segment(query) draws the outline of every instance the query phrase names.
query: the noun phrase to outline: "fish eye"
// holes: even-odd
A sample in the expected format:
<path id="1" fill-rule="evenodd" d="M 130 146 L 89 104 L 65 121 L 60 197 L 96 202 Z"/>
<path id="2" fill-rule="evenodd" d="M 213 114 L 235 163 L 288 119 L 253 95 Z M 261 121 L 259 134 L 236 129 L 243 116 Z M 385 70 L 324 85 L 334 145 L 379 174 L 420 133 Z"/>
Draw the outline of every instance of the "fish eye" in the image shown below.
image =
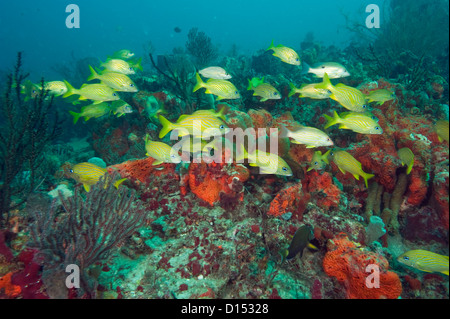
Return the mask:
<path id="1" fill-rule="evenodd" d="M 220 125 L 219 129 L 224 129 L 225 128 L 224 125 Z"/>
<path id="2" fill-rule="evenodd" d="M 362 108 L 365 108 L 363 109 L 367 108 L 367 105 L 363 105 Z"/>
<path id="3" fill-rule="evenodd" d="M 131 67 L 128 69 L 131 71 L 134 69 Z"/>
<path id="4" fill-rule="evenodd" d="M 320 67 L 323 69 L 325 69 L 325 66 Z"/>
<path id="5" fill-rule="evenodd" d="M 403 259 L 405 260 L 409 260 L 409 257 L 408 256 L 404 256 Z"/>
<path id="6" fill-rule="evenodd" d="M 169 156 L 173 159 L 177 157 L 173 154 L 171 156 Z"/>
<path id="7" fill-rule="evenodd" d="M 134 87 L 134 84 L 130 84 L 131 87 Z"/>
<path id="8" fill-rule="evenodd" d="M 282 167 L 283 172 L 284 171 L 287 171 L 287 168 L 286 167 Z"/>
<path id="9" fill-rule="evenodd" d="M 115 93 L 113 93 L 114 98 L 116 96 L 118 95 Z"/>
<path id="10" fill-rule="evenodd" d="M 71 173 L 73 173 L 73 170 L 71 169 L 68 171 Z"/>
<path id="11" fill-rule="evenodd" d="M 299 61 L 299 59 L 297 58 L 294 60 Z"/>
<path id="12" fill-rule="evenodd" d="M 274 92 L 275 97 L 277 95 L 279 94 L 276 92 Z"/>
<path id="13" fill-rule="evenodd" d="M 376 128 L 375 126 L 375 130 L 379 130 L 381 128 L 377 126 Z"/>
<path id="14" fill-rule="evenodd" d="M 235 91 L 235 94 L 238 95 L 240 93 L 237 91 Z"/>
<path id="15" fill-rule="evenodd" d="M 318 164 L 317 160 L 315 163 L 314 161 L 314 165 L 318 165 Z"/>

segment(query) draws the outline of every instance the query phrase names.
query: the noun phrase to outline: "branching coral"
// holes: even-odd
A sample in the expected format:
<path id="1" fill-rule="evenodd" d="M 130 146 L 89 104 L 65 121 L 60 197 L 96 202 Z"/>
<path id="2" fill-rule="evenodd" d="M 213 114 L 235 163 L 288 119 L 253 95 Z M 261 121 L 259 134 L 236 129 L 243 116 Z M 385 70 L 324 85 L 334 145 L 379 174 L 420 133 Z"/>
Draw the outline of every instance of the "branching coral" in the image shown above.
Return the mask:
<path id="1" fill-rule="evenodd" d="M 202 68 L 206 66 L 213 60 L 217 58 L 218 54 L 217 50 L 213 45 L 210 38 L 202 31 L 198 32 L 198 28 L 191 28 L 188 33 L 188 39 L 186 43 L 186 49 L 196 60 L 198 68 Z"/>
<path id="2" fill-rule="evenodd" d="M 151 52 L 149 55 L 153 67 L 167 80 L 170 86 L 171 84 L 173 93 L 185 103 L 185 112 L 190 113 L 194 112 L 194 97 L 192 92 L 193 84 L 191 80 L 195 74 L 195 68 L 193 68 L 192 63 L 183 55 L 177 55 L 172 58 L 172 63 L 169 62 L 166 56 L 161 57 L 165 66 L 165 70 L 156 63 Z M 197 104 L 199 104 L 199 100 L 197 100 Z"/>
<path id="3" fill-rule="evenodd" d="M 5 120 L 1 122 L 0 137 L 0 187 L 0 225 L 7 221 L 9 211 L 23 204 L 25 200 L 24 196 L 16 203 L 11 203 L 11 196 L 19 194 L 27 194 L 32 191 L 38 182 L 38 170 L 43 161 L 43 153 L 45 148 L 60 132 L 60 123 L 56 113 L 53 109 L 53 97 L 49 102 L 45 101 L 48 97 L 47 92 L 40 91 L 35 98 L 25 102 L 21 93 L 21 84 L 28 75 L 22 73 L 22 57 L 20 52 L 17 58 L 17 62 L 13 73 L 8 76 L 7 87 L 4 97 L 0 102 L 1 112 Z M 22 178 L 22 182 L 18 182 L 17 178 Z M 55 118 L 50 120 L 53 113 Z M 24 178 L 24 174 L 29 176 Z"/>
<path id="4" fill-rule="evenodd" d="M 31 227 L 32 241 L 31 246 L 39 249 L 44 262 L 44 281 L 52 282 L 55 276 L 60 276 L 67 265 L 72 264 L 78 265 L 81 271 L 80 278 L 81 287 L 89 297 L 95 297 L 95 284 L 91 283 L 87 275 L 88 268 L 97 262 L 108 258 L 115 247 L 140 227 L 146 222 L 146 213 L 140 203 L 135 201 L 135 193 L 122 186 L 117 190 L 113 184 L 117 174 L 105 175 L 91 190 L 84 199 L 77 188 L 73 197 L 66 199 L 61 195 L 60 200 L 65 211 L 61 214 L 54 201 L 48 212 L 34 211 L 35 222 Z M 63 287 L 58 297 L 62 298 L 67 291 Z"/>

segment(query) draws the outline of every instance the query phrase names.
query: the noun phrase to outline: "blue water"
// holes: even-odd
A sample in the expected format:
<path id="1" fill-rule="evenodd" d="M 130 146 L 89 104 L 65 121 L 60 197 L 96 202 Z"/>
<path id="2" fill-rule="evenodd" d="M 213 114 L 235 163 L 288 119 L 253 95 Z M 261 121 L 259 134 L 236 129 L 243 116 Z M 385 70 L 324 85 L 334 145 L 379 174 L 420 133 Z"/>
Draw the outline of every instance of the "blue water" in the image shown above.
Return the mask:
<path id="1" fill-rule="evenodd" d="M 0 6 L 0 41 L 3 45 L 1 50 L 0 69 L 8 68 L 14 63 L 17 51 L 24 51 L 26 67 L 32 74 L 32 80 L 39 80 L 42 75 L 49 80 L 57 76 L 51 67 L 56 64 L 73 62 L 72 55 L 77 58 L 96 57 L 103 59 L 108 55 L 123 48 L 132 50 L 141 56 L 147 54 L 145 46 L 151 41 L 157 55 L 167 53 L 176 47 L 184 47 L 189 29 L 196 27 L 207 34 L 223 53 L 227 52 L 233 44 L 237 45 L 240 53 L 252 56 L 257 50 L 267 48 L 272 41 L 296 48 L 308 32 L 313 32 L 315 39 L 329 45 L 333 44 L 340 47 L 346 47 L 353 36 L 345 27 L 344 13 L 357 22 L 363 24 L 367 16 L 365 9 L 368 4 L 376 4 L 383 8 L 384 0 L 348 0 L 344 1 L 326 0 L 319 1 L 287 0 L 283 1 L 255 0 L 249 1 L 233 0 L 217 2 L 209 0 L 186 1 L 182 0 L 160 1 L 128 0 L 130 1 L 104 0 L 89 1 L 85 0 L 44 0 L 36 1 L 26 0 L 24 1 L 1 1 Z M 68 29 L 65 22 L 68 15 L 65 8 L 70 4 L 77 4 L 80 9 L 80 29 Z M 175 27 L 181 28 L 180 34 L 174 31 Z"/>

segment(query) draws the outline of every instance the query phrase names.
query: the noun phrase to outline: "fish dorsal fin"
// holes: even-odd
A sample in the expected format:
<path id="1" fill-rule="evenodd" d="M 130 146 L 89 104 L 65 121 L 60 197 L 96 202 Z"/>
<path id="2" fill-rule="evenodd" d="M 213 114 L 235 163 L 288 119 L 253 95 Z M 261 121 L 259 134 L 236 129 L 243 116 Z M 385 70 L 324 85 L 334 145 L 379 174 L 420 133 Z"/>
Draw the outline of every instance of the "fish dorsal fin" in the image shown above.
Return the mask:
<path id="1" fill-rule="evenodd" d="M 179 115 L 181 116 L 179 117 L 177 122 L 179 122 L 188 117 L 190 115 L 184 114 L 183 115 Z"/>

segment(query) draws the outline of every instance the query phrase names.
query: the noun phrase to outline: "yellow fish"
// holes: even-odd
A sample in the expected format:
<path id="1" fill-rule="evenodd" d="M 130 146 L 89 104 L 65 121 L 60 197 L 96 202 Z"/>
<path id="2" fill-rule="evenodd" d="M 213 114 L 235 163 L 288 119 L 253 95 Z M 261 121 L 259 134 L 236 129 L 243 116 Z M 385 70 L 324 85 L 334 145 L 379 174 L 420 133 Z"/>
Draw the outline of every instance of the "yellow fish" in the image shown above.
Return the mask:
<path id="1" fill-rule="evenodd" d="M 42 89 L 43 88 L 39 85 L 33 83 L 29 80 L 26 80 L 22 86 L 21 87 L 21 93 L 24 94 L 25 94 L 25 101 L 36 98 L 39 94 Z"/>
<path id="2" fill-rule="evenodd" d="M 129 50 L 123 49 L 125 50 L 120 50 L 114 53 L 111 57 L 111 58 L 122 59 L 123 59 L 127 60 L 131 58 L 136 54 Z"/>
<path id="3" fill-rule="evenodd" d="M 332 92 L 332 93 L 329 97 L 339 103 L 344 107 L 351 111 L 358 112 L 366 112 L 367 108 L 365 96 L 361 91 L 355 88 L 347 86 L 341 83 L 340 83 L 335 86 L 332 85 L 327 74 L 325 73 L 322 83 L 317 86 L 319 88 L 326 89 Z"/>
<path id="4" fill-rule="evenodd" d="M 322 99 L 324 99 L 329 98 L 332 93 L 332 92 L 327 89 L 319 88 L 316 87 L 322 83 L 303 84 L 300 88 L 298 88 L 292 83 L 290 83 L 290 87 L 291 89 L 289 93 L 288 97 L 290 97 L 298 93 L 300 98 Z"/>
<path id="5" fill-rule="evenodd" d="M 133 58 L 126 60 L 133 69 L 143 71 L 142 62 L 142 57 L 140 58 Z"/>
<path id="6" fill-rule="evenodd" d="M 370 92 L 370 93 L 366 95 L 366 98 L 369 103 L 373 102 L 377 102 L 377 105 L 381 105 L 385 103 L 383 102 L 389 101 L 395 99 L 395 94 L 390 91 L 386 89 L 377 89 L 379 90 L 374 90 Z"/>
<path id="7" fill-rule="evenodd" d="M 265 152 L 258 150 L 254 150 L 249 154 L 246 149 L 242 146 L 241 150 L 236 156 L 235 162 L 239 163 L 245 159 L 248 159 L 249 165 L 255 167 L 259 167 L 260 174 L 272 174 L 284 176 L 292 176 L 293 174 L 291 169 L 284 159 L 277 155 L 272 153 Z"/>
<path id="8" fill-rule="evenodd" d="M 270 46 L 267 50 L 272 50 L 274 51 L 273 56 L 280 58 L 280 60 L 286 63 L 293 65 L 297 65 L 297 66 L 301 64 L 300 59 L 298 55 L 293 49 L 286 47 L 282 45 L 274 46 L 273 40 Z"/>
<path id="9" fill-rule="evenodd" d="M 323 127 L 326 129 L 335 124 L 340 124 L 338 129 L 346 129 L 351 130 L 358 133 L 365 134 L 382 134 L 383 130 L 373 118 L 365 113 L 351 112 L 344 112 L 339 115 L 335 110 L 333 118 L 325 114 L 324 115 L 325 119 L 329 122 Z"/>
<path id="10" fill-rule="evenodd" d="M 256 86 L 253 86 L 251 80 L 249 80 L 249 85 L 247 89 L 248 90 L 252 90 L 254 91 L 253 95 L 261 97 L 261 102 L 268 101 L 266 100 L 273 99 L 281 99 L 281 95 L 277 89 L 275 88 L 270 84 L 266 83 L 262 83 Z"/>
<path id="11" fill-rule="evenodd" d="M 448 276 L 449 274 L 449 257 L 424 250 L 411 250 L 396 258 L 401 263 L 419 270 L 426 272 L 439 272 Z"/>
<path id="12" fill-rule="evenodd" d="M 162 164 L 163 163 L 181 163 L 181 158 L 178 154 L 173 148 L 173 147 L 166 144 L 162 142 L 150 141 L 148 133 L 145 138 L 145 148 L 147 152 L 146 155 L 151 157 L 156 160 L 152 163 L 153 166 Z"/>
<path id="13" fill-rule="evenodd" d="M 339 150 L 332 150 L 330 153 L 331 158 L 338 167 L 340 171 L 344 174 L 347 172 L 351 173 L 358 181 L 360 176 L 363 177 L 365 184 L 366 188 L 368 188 L 368 184 L 367 180 L 375 176 L 372 174 L 366 173 L 362 170 L 362 166 L 360 162 L 355 159 L 352 155 L 345 151 Z"/>
<path id="14" fill-rule="evenodd" d="M 413 153 L 410 148 L 405 147 L 398 150 L 398 155 L 402 162 L 402 165 L 407 165 L 407 174 L 410 174 L 411 171 L 414 163 L 414 159 L 415 157 Z"/>
<path id="15" fill-rule="evenodd" d="M 200 153 L 209 153 L 212 149 L 216 150 L 219 146 L 218 144 L 222 142 L 223 141 L 218 140 L 214 140 L 210 142 L 196 138 L 185 138 L 183 142 L 182 141 L 180 150 L 183 151 L 188 152 L 192 154 Z"/>
<path id="16" fill-rule="evenodd" d="M 226 80 L 209 79 L 205 84 L 198 73 L 196 73 L 196 77 L 197 83 L 192 91 L 195 92 L 201 88 L 206 88 L 205 94 L 212 94 L 217 96 L 217 100 L 228 99 L 237 99 L 241 98 L 240 94 L 236 87 L 230 82 Z"/>
<path id="17" fill-rule="evenodd" d="M 321 63 L 316 63 L 311 68 L 307 63 L 303 63 L 303 67 L 304 71 L 301 73 L 313 73 L 317 77 L 323 78 L 325 73 L 327 73 L 330 79 L 342 78 L 345 77 L 350 76 L 350 74 L 344 66 L 338 63 L 334 62 L 323 62 Z"/>
<path id="18" fill-rule="evenodd" d="M 176 123 L 173 123 L 169 121 L 161 115 L 158 115 L 161 125 L 163 126 L 159 134 L 159 138 L 163 138 L 166 134 L 173 130 L 178 130 L 178 136 L 180 137 L 188 135 L 198 136 L 201 137 L 221 135 L 227 132 L 228 128 L 226 124 L 221 121 L 218 117 L 201 114 L 199 115 L 191 115 L 184 117 Z"/>
<path id="19" fill-rule="evenodd" d="M 435 125 L 435 129 L 438 136 L 439 141 L 441 142 L 444 140 L 448 142 L 449 142 L 449 121 L 447 120 L 438 120 Z"/>
<path id="20" fill-rule="evenodd" d="M 101 65 L 99 65 L 105 69 L 102 73 L 110 72 L 119 73 L 127 75 L 135 74 L 135 72 L 132 66 L 126 61 L 119 59 L 109 59 L 105 62 L 101 63 Z"/>
<path id="21" fill-rule="evenodd" d="M 69 171 L 69 176 L 74 179 L 79 183 L 82 183 L 85 190 L 89 192 L 92 185 L 95 185 L 100 179 L 107 171 L 107 169 L 88 162 L 85 162 L 74 165 Z M 113 184 L 117 188 L 122 182 L 126 180 L 126 178 L 118 180 Z"/>
<path id="22" fill-rule="evenodd" d="M 313 170 L 311 169 L 317 170 L 321 170 L 323 169 L 325 165 L 324 163 L 329 164 L 328 157 L 328 156 L 331 151 L 332 150 L 329 150 L 324 154 L 323 155 L 321 151 L 316 151 L 314 154 L 307 170 L 308 171 Z"/>
<path id="23" fill-rule="evenodd" d="M 126 114 L 132 113 L 133 111 L 132 107 L 127 103 L 121 100 L 119 100 L 111 103 L 111 110 L 113 110 L 114 115 L 117 115 L 117 117 L 120 117 Z"/>
<path id="24" fill-rule="evenodd" d="M 199 72 L 203 77 L 215 79 L 227 80 L 232 78 L 232 77 L 227 71 L 220 67 L 212 66 L 213 67 L 208 67 L 201 70 Z"/>
<path id="25" fill-rule="evenodd" d="M 63 95 L 64 99 L 72 95 L 80 95 L 79 100 L 85 100 L 90 99 L 94 101 L 94 104 L 98 104 L 107 101 L 114 101 L 120 99 L 119 95 L 111 88 L 109 86 L 102 84 L 85 84 L 79 89 L 75 89 L 66 81 L 63 82 L 66 84 L 68 91 Z"/>
<path id="26" fill-rule="evenodd" d="M 90 66 L 89 67 L 91 72 L 91 76 L 89 76 L 87 80 L 90 81 L 97 79 L 101 81 L 104 84 L 108 86 L 117 91 L 126 92 L 137 92 L 138 90 L 136 86 L 132 80 L 128 76 L 124 74 L 112 72 L 108 72 L 100 75 Z"/>
<path id="27" fill-rule="evenodd" d="M 302 144 L 307 145 L 307 148 L 311 148 L 323 146 L 330 146 L 335 145 L 331 139 L 327 134 L 320 130 L 313 127 L 302 127 L 295 131 L 290 131 L 285 127 L 281 125 L 281 131 L 279 137 L 282 138 L 291 138 L 293 139 L 292 143 L 297 144 Z"/>
<path id="28" fill-rule="evenodd" d="M 97 118 L 107 114 L 111 111 L 111 108 L 109 104 L 105 102 L 98 104 L 93 104 L 82 107 L 80 114 L 72 111 L 68 112 L 74 117 L 73 119 L 73 123 L 76 124 L 80 117 L 84 117 L 84 120 L 87 121 L 91 118 Z"/>
<path id="29" fill-rule="evenodd" d="M 44 85 L 44 89 L 49 91 L 49 94 L 52 95 L 59 96 L 65 94 L 67 91 L 67 87 L 65 83 L 61 81 L 49 81 L 51 82 L 46 82 Z"/>
<path id="30" fill-rule="evenodd" d="M 177 123 L 188 117 L 192 115 L 198 116 L 217 117 L 225 121 L 226 119 L 225 115 L 224 114 L 226 110 L 226 107 L 222 107 L 217 113 L 214 109 L 206 110 L 200 110 L 196 111 L 190 115 L 186 114 L 181 115 L 178 119 L 177 122 Z"/>

